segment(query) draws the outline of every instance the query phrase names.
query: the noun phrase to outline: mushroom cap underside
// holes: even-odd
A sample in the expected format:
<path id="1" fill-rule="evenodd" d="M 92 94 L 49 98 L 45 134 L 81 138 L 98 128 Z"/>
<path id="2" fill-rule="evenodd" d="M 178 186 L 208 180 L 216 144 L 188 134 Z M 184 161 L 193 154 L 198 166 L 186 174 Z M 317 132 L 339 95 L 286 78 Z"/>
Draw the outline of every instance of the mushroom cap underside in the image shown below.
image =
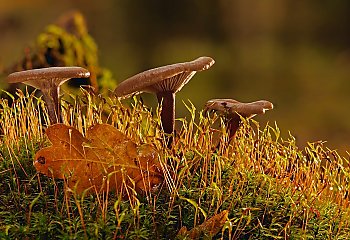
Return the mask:
<path id="1" fill-rule="evenodd" d="M 270 102 L 265 100 L 261 100 L 247 103 L 243 103 L 233 99 L 213 99 L 206 102 L 205 109 L 208 110 L 214 110 L 222 113 L 231 115 L 232 114 L 238 114 L 244 117 L 252 117 L 258 114 L 264 114 L 266 110 L 270 110 L 273 109 L 273 104 Z"/>
<path id="2" fill-rule="evenodd" d="M 167 91 L 176 93 L 176 92 L 181 90 L 184 85 L 190 80 L 197 71 L 205 70 L 211 67 L 215 62 L 212 58 L 208 57 L 200 57 L 190 62 L 178 63 L 164 66 L 148 70 L 137 74 L 127 79 L 118 85 L 114 92 L 117 97 L 121 97 L 125 98 L 133 94 L 137 94 L 143 92 L 150 92 L 154 93 Z"/>
<path id="3" fill-rule="evenodd" d="M 40 89 L 44 86 L 53 84 L 58 86 L 68 80 L 72 78 L 86 78 L 90 76 L 90 72 L 86 69 L 81 67 L 51 67 L 47 68 L 34 69 L 17 72 L 12 73 L 8 75 L 7 80 L 8 83 L 24 83 L 34 87 Z"/>

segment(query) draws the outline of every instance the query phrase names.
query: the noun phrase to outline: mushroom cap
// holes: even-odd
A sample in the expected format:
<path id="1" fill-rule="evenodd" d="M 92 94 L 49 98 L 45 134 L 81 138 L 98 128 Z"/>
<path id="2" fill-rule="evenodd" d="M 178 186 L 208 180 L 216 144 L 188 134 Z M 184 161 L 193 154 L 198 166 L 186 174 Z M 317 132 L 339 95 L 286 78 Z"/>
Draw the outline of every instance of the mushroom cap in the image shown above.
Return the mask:
<path id="1" fill-rule="evenodd" d="M 23 83 L 34 87 L 41 90 L 44 86 L 48 85 L 48 80 L 51 80 L 49 85 L 55 85 L 59 86 L 66 81 L 72 78 L 86 78 L 90 76 L 90 72 L 86 69 L 81 67 L 50 67 L 46 68 L 34 69 L 17 72 L 12 73 L 8 75 L 7 80 L 8 83 Z"/>
<path id="2" fill-rule="evenodd" d="M 208 57 L 200 57 L 192 61 L 173 64 L 160 67 L 148 70 L 137 74 L 127 79 L 118 85 L 114 92 L 117 97 L 125 98 L 133 94 L 138 94 L 142 92 L 148 92 L 152 93 L 163 92 L 167 91 L 176 93 L 181 90 L 184 85 L 190 80 L 197 71 L 205 70 L 211 67 L 215 62 L 212 58 Z"/>
<path id="3" fill-rule="evenodd" d="M 270 102 L 265 100 L 261 100 L 248 103 L 243 103 L 233 99 L 213 99 L 206 102 L 205 109 L 208 110 L 213 110 L 229 115 L 239 114 L 243 117 L 247 117 L 248 118 L 253 117 L 258 114 L 264 114 L 266 110 L 270 110 L 273 109 L 273 104 Z"/>

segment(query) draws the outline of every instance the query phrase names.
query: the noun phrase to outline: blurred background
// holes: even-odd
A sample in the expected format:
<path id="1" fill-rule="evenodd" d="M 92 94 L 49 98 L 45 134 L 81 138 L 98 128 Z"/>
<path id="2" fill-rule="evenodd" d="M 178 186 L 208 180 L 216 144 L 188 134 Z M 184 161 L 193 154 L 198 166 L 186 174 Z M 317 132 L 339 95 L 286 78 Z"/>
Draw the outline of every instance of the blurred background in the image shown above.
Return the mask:
<path id="1" fill-rule="evenodd" d="M 287 139 L 290 132 L 297 140 L 298 145 L 303 148 L 308 142 L 327 141 L 326 146 L 337 150 L 345 156 L 350 147 L 350 1 L 339 0 L 323 1 L 266 0 L 262 1 L 232 0 L 185 0 L 169 1 L 153 0 L 143 1 L 121 0 L 62 0 L 58 1 L 36 0 L 0 0 L 0 67 L 8 66 L 20 59 L 25 48 L 31 45 L 48 24 L 52 23 L 65 12 L 73 9 L 81 11 L 85 16 L 90 34 L 98 44 L 100 65 L 111 70 L 114 78 L 119 82 L 143 70 L 172 63 L 192 60 L 200 56 L 211 56 L 217 61 L 211 69 L 196 74 L 192 80 L 177 96 L 177 117 L 187 116 L 186 110 L 182 102 L 189 99 L 200 110 L 207 100 L 214 98 L 232 98 L 244 102 L 265 99 L 274 103 L 275 109 L 257 118 L 263 127 L 268 121 L 273 126 L 275 121 L 281 130 L 283 139 Z M 144 95 L 148 105 L 156 106 L 155 97 Z"/>

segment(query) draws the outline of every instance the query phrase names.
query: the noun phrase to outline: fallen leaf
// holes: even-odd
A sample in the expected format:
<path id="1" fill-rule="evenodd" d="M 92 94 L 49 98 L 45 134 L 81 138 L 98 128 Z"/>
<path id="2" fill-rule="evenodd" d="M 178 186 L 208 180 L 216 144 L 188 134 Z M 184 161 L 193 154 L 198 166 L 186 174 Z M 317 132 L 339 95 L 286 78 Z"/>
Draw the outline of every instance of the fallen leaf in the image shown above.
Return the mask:
<path id="1" fill-rule="evenodd" d="M 177 235 L 183 237 L 191 239 L 199 239 L 204 236 L 212 238 L 213 237 L 221 230 L 228 218 L 229 210 L 225 210 L 221 212 L 206 220 L 201 224 L 195 227 L 190 230 L 188 230 L 185 226 L 180 229 Z"/>
<path id="2" fill-rule="evenodd" d="M 93 191 L 99 192 L 112 190 L 121 191 L 126 187 L 134 187 L 138 193 L 150 191 L 163 182 L 163 176 L 160 170 L 160 165 L 158 160 L 159 156 L 155 148 L 148 144 L 144 144 L 139 146 L 114 127 L 107 124 L 96 124 L 88 129 L 85 137 L 75 128 L 62 124 L 55 124 L 47 128 L 46 134 L 53 145 L 42 149 L 35 154 L 34 165 L 38 172 L 54 178 L 67 180 L 68 187 L 72 188 L 76 187 L 76 191 L 79 193 L 89 188 Z"/>

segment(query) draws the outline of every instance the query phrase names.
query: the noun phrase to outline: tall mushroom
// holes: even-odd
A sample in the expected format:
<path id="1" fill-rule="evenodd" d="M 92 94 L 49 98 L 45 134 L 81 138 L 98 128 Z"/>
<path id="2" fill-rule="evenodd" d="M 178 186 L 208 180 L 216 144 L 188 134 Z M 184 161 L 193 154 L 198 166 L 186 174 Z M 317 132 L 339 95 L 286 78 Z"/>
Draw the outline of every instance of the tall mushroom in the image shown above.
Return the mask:
<path id="1" fill-rule="evenodd" d="M 253 102 L 247 103 L 243 103 L 233 99 L 213 99 L 208 101 L 205 105 L 205 110 L 213 110 L 218 112 L 222 114 L 226 117 L 227 121 L 226 120 L 227 127 L 229 131 L 229 139 L 231 140 L 235 135 L 240 125 L 241 121 L 241 117 L 247 118 L 251 118 L 259 114 L 264 114 L 266 110 L 270 110 L 273 109 L 273 104 L 270 102 L 265 100 L 261 100 Z"/>
<path id="2" fill-rule="evenodd" d="M 215 62 L 211 57 L 200 57 L 192 61 L 173 64 L 152 69 L 142 72 L 127 79 L 117 86 L 114 92 L 117 97 L 121 98 L 125 98 L 129 96 L 143 92 L 155 93 L 158 99 L 158 103 L 162 103 L 161 119 L 163 127 L 165 133 L 173 134 L 175 122 L 175 94 L 182 89 L 183 86 L 193 77 L 196 72 L 210 68 Z"/>
<path id="3" fill-rule="evenodd" d="M 63 83 L 72 78 L 86 78 L 90 76 L 89 71 L 83 68 L 79 67 L 51 67 L 45 68 L 35 69 L 17 72 L 8 75 L 7 79 L 8 83 L 23 83 L 38 89 L 42 92 L 44 101 L 46 102 L 50 121 L 52 123 L 56 123 L 61 121 L 60 94 L 60 87 Z"/>

